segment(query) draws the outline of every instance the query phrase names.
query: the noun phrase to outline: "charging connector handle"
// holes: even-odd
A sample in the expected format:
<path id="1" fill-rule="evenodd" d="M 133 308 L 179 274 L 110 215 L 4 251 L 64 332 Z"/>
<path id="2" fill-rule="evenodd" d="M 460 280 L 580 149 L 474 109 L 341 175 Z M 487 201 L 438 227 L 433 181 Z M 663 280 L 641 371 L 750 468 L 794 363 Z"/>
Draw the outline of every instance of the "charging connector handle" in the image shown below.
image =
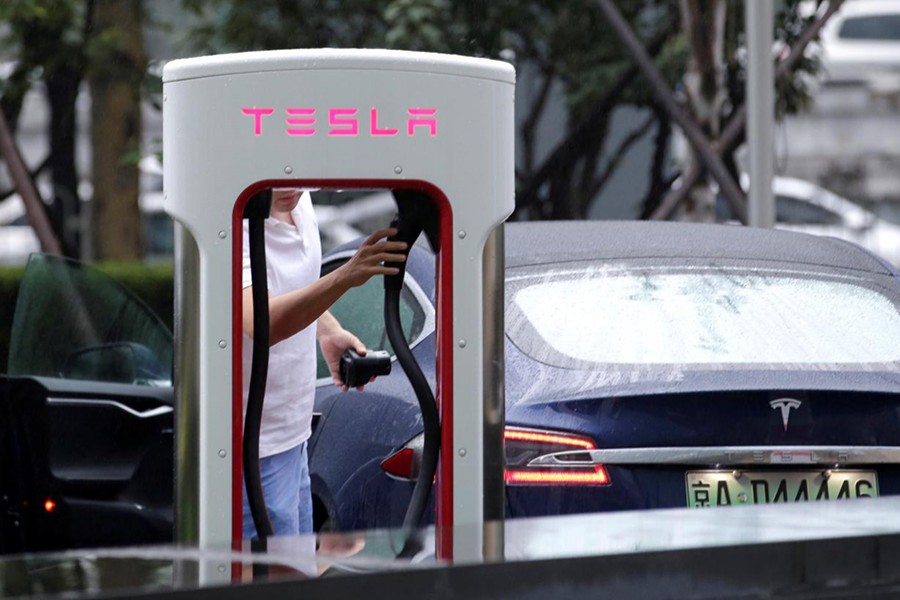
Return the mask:
<path id="1" fill-rule="evenodd" d="M 387 375 L 391 373 L 391 363 L 390 354 L 386 351 L 369 350 L 365 355 L 361 355 L 352 348 L 348 348 L 341 357 L 339 365 L 339 373 L 343 384 L 350 388 L 360 387 L 368 383 L 373 377 Z"/>

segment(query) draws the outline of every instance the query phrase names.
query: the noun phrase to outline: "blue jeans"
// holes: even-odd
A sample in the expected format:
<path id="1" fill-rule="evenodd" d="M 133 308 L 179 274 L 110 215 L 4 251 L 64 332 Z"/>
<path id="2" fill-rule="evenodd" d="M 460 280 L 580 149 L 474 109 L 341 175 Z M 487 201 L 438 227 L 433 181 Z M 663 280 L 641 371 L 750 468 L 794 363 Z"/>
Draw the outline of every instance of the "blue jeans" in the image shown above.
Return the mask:
<path id="1" fill-rule="evenodd" d="M 312 533 L 313 527 L 311 489 L 308 464 L 307 443 L 305 442 L 298 446 L 278 454 L 260 459 L 260 469 L 263 492 L 269 517 L 275 535 L 279 536 Z M 252 539 L 257 537 L 247 498 L 246 487 L 244 485 L 243 502 L 243 538 Z"/>

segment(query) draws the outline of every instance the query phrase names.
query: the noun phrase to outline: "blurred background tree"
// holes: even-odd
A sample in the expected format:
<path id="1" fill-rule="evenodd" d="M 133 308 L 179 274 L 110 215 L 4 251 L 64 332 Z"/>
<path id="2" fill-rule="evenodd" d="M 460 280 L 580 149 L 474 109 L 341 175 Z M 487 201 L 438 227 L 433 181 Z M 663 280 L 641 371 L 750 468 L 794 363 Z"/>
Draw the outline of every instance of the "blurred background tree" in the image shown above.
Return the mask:
<path id="1" fill-rule="evenodd" d="M 5 0 L 0 6 L 0 23 L 6 23 L 7 29 L 0 39 L 4 54 L 13 57 L 10 76 L 0 82 L 0 106 L 15 132 L 26 93 L 34 87 L 44 87 L 49 104 L 48 155 L 30 170 L 33 180 L 45 172 L 49 175 L 51 194 L 43 199 L 53 228 L 65 255 L 78 257 L 82 251 L 83 198 L 80 192 L 76 150 L 76 103 L 84 81 L 90 82 L 92 113 L 92 198 L 93 258 L 118 260 L 139 258 L 141 245 L 138 205 L 137 163 L 140 156 L 140 86 L 147 68 L 142 46 L 142 0 Z M 15 190 L 3 190 L 3 198 L 10 196 Z"/>
<path id="2" fill-rule="evenodd" d="M 471 0 L 168 0 L 168 36 L 189 40 L 173 50 L 178 56 L 265 49 L 333 47 L 394 48 L 487 57 L 511 62 L 517 67 L 517 219 L 579 219 L 614 207 L 622 216 L 649 217 L 686 166 L 678 161 L 691 155 L 677 150 L 680 134 L 600 12 L 596 0 Z M 138 0 L 4 0 L 0 5 L 0 53 L 12 58 L 10 75 L 0 82 L 0 106 L 14 127 L 26 92 L 36 86 L 45 86 L 51 112 L 48 156 L 31 164 L 32 176 L 50 175 L 52 194 L 44 199 L 52 223 L 67 255 L 76 256 L 85 245 L 80 239 L 84 194 L 92 199 L 92 259 L 123 259 L 140 257 L 141 239 L 137 164 L 141 156 L 141 100 L 147 111 L 147 58 L 141 38 L 160 24 L 145 16 L 150 5 Z M 744 102 L 743 0 L 618 0 L 615 4 L 663 74 L 672 94 L 702 122 L 714 146 L 719 126 Z M 91 102 L 91 186 L 79 181 L 75 124 L 76 99 L 89 83 Z M 775 27 L 780 46 L 788 49 L 816 12 L 800 8 L 825 1 L 779 0 Z M 792 76 L 778 81 L 779 114 L 794 113 L 809 100 L 804 75 L 815 71 L 815 62 L 803 59 Z M 650 149 L 637 172 L 629 171 L 629 207 L 611 184 L 639 148 Z M 700 106 L 690 81 L 703 77 L 714 83 L 712 96 Z M 734 149 L 718 150 L 736 178 L 739 168 Z M 696 210 L 688 203 L 685 216 Z"/>
<path id="3" fill-rule="evenodd" d="M 563 0 L 553 3 L 509 0 L 454 2 L 447 0 L 387 0 L 339 2 L 308 0 L 287 3 L 276 0 L 187 0 L 187 5 L 206 20 L 192 38 L 197 48 L 213 51 L 257 50 L 296 47 L 379 47 L 461 54 L 511 61 L 519 68 L 519 96 L 526 99 L 518 105 L 517 217 L 535 219 L 586 218 L 591 201 L 601 192 L 629 147 L 655 127 L 658 147 L 666 148 L 671 132 L 666 115 L 656 110 L 612 149 L 606 145 L 614 108 L 626 104 L 653 108 L 650 97 L 613 37 L 603 34 L 604 23 L 591 0 Z M 623 7 L 674 82 L 683 70 L 685 58 L 678 28 L 677 7 L 672 0 L 642 0 L 623 2 Z M 554 101 L 564 101 L 568 117 L 551 145 L 539 133 Z M 656 155 L 651 169 L 654 193 L 668 186 L 664 150 Z"/>
<path id="4" fill-rule="evenodd" d="M 47 169 L 52 182 L 52 197 L 44 198 L 50 222 L 65 254 L 77 257 L 80 247 L 78 224 L 81 210 L 78 192 L 78 179 L 75 160 L 75 104 L 85 67 L 85 47 L 89 29 L 89 11 L 83 2 L 76 0 L 9 0 L 0 4 L 0 20 L 8 23 L 9 31 L 2 41 L 5 50 L 15 58 L 10 75 L 0 83 L 0 105 L 13 131 L 17 129 L 22 105 L 26 94 L 33 85 L 45 86 L 50 108 L 49 153 L 31 172 L 32 179 Z M 4 197 L 11 195 L 14 190 L 4 190 Z"/>
<path id="5" fill-rule="evenodd" d="M 652 212 L 680 172 L 671 155 L 673 128 L 669 117 L 654 99 L 621 43 L 612 35 L 594 0 L 561 0 L 553 2 L 507 0 L 456 2 L 448 0 L 352 0 L 343 2 L 323 0 L 186 0 L 187 6 L 204 21 L 194 32 L 195 49 L 212 52 L 314 47 L 381 47 L 471 55 L 510 61 L 517 66 L 517 219 L 575 219 L 588 217 L 591 208 L 630 151 L 641 140 L 652 139 L 653 150 L 644 181 L 634 183 L 645 190 L 639 212 L 644 218 Z M 673 90 L 701 123 L 714 145 L 721 121 L 743 102 L 743 2 L 739 0 L 619 0 L 617 6 L 653 57 Z M 786 48 L 813 18 L 812 10 L 801 16 L 800 0 L 781 0 L 775 35 Z M 779 104 L 782 113 L 793 113 L 809 99 L 801 72 L 813 73 L 816 64 L 808 60 L 800 64 L 796 75 L 779 82 Z M 625 135 L 610 136 L 617 108 L 637 108 L 640 115 Z M 544 135 L 547 117 L 558 101 L 565 102 L 566 116 L 560 135 Z M 699 218 L 711 220 L 708 184 L 706 204 L 688 203 L 682 217 L 706 208 Z M 738 173 L 733 151 L 723 158 Z"/>

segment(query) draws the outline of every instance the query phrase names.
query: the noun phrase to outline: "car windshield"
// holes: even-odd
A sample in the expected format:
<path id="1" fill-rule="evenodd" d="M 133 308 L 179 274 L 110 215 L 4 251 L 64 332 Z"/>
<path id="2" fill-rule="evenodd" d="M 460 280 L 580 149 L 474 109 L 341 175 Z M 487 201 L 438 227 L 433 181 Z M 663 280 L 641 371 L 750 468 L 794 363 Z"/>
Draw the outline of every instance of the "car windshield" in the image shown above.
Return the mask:
<path id="1" fill-rule="evenodd" d="M 779 270 L 751 270 L 741 267 L 601 267 L 569 263 L 563 266 L 516 268 L 507 281 L 507 333 L 511 341 L 529 356 L 547 365 L 577 369 L 595 369 L 600 365 L 658 366 L 709 370 L 742 368 L 763 369 L 897 369 L 900 358 L 900 315 L 897 296 L 860 278 Z"/>
<path id="2" fill-rule="evenodd" d="M 72 260 L 32 253 L 20 285 L 12 327 L 7 371 L 9 375 L 38 376 L 155 386 L 172 385 L 173 335 L 147 306 L 127 289 L 102 272 Z"/>

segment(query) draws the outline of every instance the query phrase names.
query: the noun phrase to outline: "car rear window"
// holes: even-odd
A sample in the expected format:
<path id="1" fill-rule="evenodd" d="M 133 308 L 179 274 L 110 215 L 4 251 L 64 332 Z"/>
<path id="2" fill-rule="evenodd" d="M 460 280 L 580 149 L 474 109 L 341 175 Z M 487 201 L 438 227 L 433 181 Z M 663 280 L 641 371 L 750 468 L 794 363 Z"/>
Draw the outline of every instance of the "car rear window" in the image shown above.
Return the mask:
<path id="1" fill-rule="evenodd" d="M 594 368 L 598 365 L 674 365 L 707 369 L 732 368 L 858 368 L 862 365 L 896 370 L 900 356 L 900 311 L 890 292 L 863 279 L 778 270 L 766 271 L 714 267 L 672 268 L 581 267 L 569 265 L 562 268 L 531 267 L 517 270 L 507 279 L 507 333 L 511 341 L 529 356 L 544 363 L 565 368 Z"/>

